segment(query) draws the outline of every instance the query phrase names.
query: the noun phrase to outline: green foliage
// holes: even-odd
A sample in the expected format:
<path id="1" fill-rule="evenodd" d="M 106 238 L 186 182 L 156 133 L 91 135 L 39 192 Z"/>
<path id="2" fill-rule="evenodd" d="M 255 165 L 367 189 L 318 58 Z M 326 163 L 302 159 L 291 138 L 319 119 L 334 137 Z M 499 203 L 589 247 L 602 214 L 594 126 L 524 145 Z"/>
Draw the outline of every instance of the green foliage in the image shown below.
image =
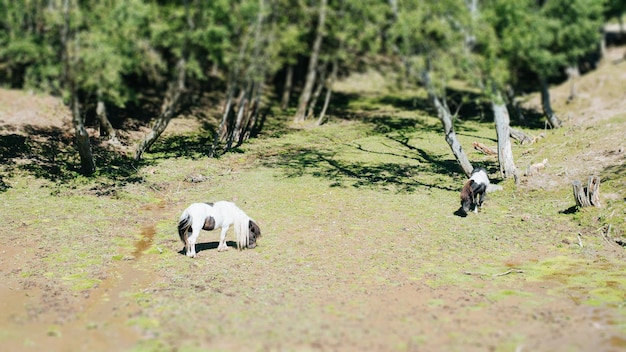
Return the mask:
<path id="1" fill-rule="evenodd" d="M 476 13 L 470 13 L 465 0 L 394 2 L 344 0 L 330 3 L 322 56 L 322 63 L 337 59 L 345 69 L 354 70 L 378 53 L 399 54 L 406 58 L 404 72 L 411 80 L 418 80 L 422 70 L 428 69 L 437 89 L 441 90 L 451 78 L 462 78 L 478 84 L 493 83 L 502 87 L 513 78 L 510 73 L 523 69 L 547 76 L 554 75 L 565 65 L 573 64 L 597 44 L 603 15 L 614 16 L 624 10 L 624 1 L 574 0 L 551 0 L 540 3 L 533 0 L 508 1 L 492 0 L 480 2 Z M 145 0 L 112 0 L 104 2 L 70 2 L 70 59 L 75 61 L 76 84 L 89 97 L 99 95 L 109 103 L 122 107 L 139 94 L 130 78 L 144 78 L 158 86 L 173 73 L 173 58 L 187 53 L 187 70 L 190 77 L 200 81 L 208 79 L 207 73 L 215 64 L 225 73 L 244 81 L 249 78 L 258 81 L 266 80 L 285 66 L 297 64 L 299 58 L 307 56 L 315 26 L 317 5 L 295 0 L 265 0 L 161 2 Z M 50 3 L 1 1 L 0 7 L 0 67 L 0 79 L 29 87 L 58 92 L 63 78 L 61 37 L 63 24 L 63 1 Z"/>
<path id="2" fill-rule="evenodd" d="M 626 1 L 622 0 L 605 0 L 604 3 L 605 5 L 603 11 L 604 16 L 606 19 L 617 18 L 620 22 L 622 22 L 621 18 L 626 11 Z"/>
<path id="3" fill-rule="evenodd" d="M 554 44 L 551 49 L 563 55 L 565 65 L 574 65 L 588 53 L 598 48 L 601 37 L 601 29 L 603 22 L 603 1 L 595 0 L 550 0 L 545 3 L 542 9 L 542 13 L 549 18 L 559 22 L 554 29 L 555 33 Z"/>
<path id="4" fill-rule="evenodd" d="M 504 0 L 490 0 L 485 3 L 485 18 L 493 29 L 499 41 L 501 58 L 507 61 L 510 73 L 520 70 L 528 70 L 536 73 L 541 76 L 548 77 L 556 75 L 563 67 L 576 64 L 582 57 L 590 52 L 599 44 L 602 21 L 602 1 L 594 0 L 578 0 L 574 1 L 562 0 L 549 0 L 540 6 L 533 0 L 508 1 Z"/>
<path id="5" fill-rule="evenodd" d="M 536 5 L 534 0 L 510 1 L 496 0 L 490 2 L 486 10 L 487 12 L 486 18 L 490 21 L 497 34 L 501 47 L 501 55 L 508 61 L 510 70 L 523 69 L 532 69 L 536 72 L 543 74 L 554 72 L 562 60 L 558 55 L 554 56 L 550 49 L 554 39 L 554 30 L 559 23 L 540 16 L 539 9 Z"/>
<path id="6" fill-rule="evenodd" d="M 467 28 L 466 20 L 470 17 L 464 2 L 455 0 L 448 0 L 444 1 L 425 3 L 418 1 L 408 1 L 402 3 L 395 22 L 390 31 L 395 41 L 399 43 L 399 53 L 406 58 L 405 67 L 407 78 L 414 80 L 419 79 L 423 71 L 428 71 L 435 89 L 442 95 L 449 80 L 455 77 L 463 76 L 461 61 L 464 59 L 465 51 L 464 35 L 463 30 Z"/>

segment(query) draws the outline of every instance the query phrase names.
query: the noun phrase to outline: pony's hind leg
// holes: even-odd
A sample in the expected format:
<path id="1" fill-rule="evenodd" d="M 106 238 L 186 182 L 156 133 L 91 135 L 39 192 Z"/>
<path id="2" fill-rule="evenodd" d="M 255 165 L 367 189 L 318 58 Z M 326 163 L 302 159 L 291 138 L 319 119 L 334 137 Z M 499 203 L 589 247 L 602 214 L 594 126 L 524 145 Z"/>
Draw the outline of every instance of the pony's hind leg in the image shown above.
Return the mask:
<path id="1" fill-rule="evenodd" d="M 195 245 L 199 236 L 200 232 L 200 228 L 196 226 L 192 226 L 192 234 L 188 237 L 186 255 L 191 258 L 194 258 L 196 255 Z"/>

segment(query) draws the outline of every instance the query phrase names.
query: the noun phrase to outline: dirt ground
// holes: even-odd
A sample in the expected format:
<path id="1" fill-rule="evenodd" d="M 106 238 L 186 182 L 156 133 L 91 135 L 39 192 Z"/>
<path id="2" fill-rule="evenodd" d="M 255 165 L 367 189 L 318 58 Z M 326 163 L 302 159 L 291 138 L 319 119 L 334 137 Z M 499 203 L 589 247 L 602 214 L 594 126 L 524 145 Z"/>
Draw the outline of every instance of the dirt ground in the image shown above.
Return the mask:
<path id="1" fill-rule="evenodd" d="M 581 304 L 584 292 L 573 292 L 568 296 L 546 295 L 558 282 L 521 280 L 516 277 L 519 266 L 555 254 L 553 249 L 536 248 L 535 253 L 508 258 L 504 265 L 511 270 L 496 273 L 466 272 L 467 277 L 479 282 L 468 285 L 423 285 L 423 281 L 436 280 L 428 276 L 413 281 L 400 278 L 402 271 L 389 270 L 383 281 L 364 282 L 345 273 L 361 273 L 363 264 L 350 261 L 338 276 L 324 279 L 328 273 L 319 275 L 319 290 L 296 298 L 283 297 L 289 307 L 305 314 L 314 307 L 325 307 L 322 326 L 327 328 L 326 334 L 310 334 L 307 324 L 295 319 L 292 337 L 275 336 L 277 342 L 267 345 L 252 344 L 249 349 L 237 341 L 221 338 L 219 332 L 209 341 L 199 343 L 200 349 L 239 350 L 447 350 L 450 345 L 452 350 L 549 351 L 616 351 L 626 349 L 625 319 L 609 307 Z M 156 230 L 154 220 L 170 216 L 181 208 L 183 202 L 170 199 L 155 205 L 146 206 L 135 220 L 144 229 L 141 238 L 133 243 L 134 249 L 128 256 L 133 259 L 109 262 L 98 286 L 90 290 L 76 291 L 52 285 L 42 277 L 19 276 L 27 265 L 36 264 L 40 249 L 34 236 L 19 236 L 30 231 L 24 219 L 14 219 L 0 231 L 0 349 L 8 351 L 47 349 L 53 351 L 155 349 L 159 347 L 137 347 L 137 341 L 170 337 L 146 335 L 146 331 L 127 325 L 129 318 L 142 313 L 141 302 L 127 297 L 124 293 L 153 289 L 172 277 L 151 269 L 150 263 L 142 262 L 142 252 L 151 245 Z M 600 72 L 577 79 L 579 96 L 573 103 L 577 109 L 568 108 L 569 82 L 552 90 L 555 111 L 573 111 L 562 117 L 568 129 L 584 130 L 626 111 L 626 61 L 620 77 L 608 76 Z M 0 90 L 0 134 L 27 134 L 30 128 L 49 128 L 67 136 L 72 134 L 66 109 L 58 99 L 10 90 Z M 555 186 L 564 171 L 573 178 L 624 162 L 625 137 L 623 124 L 604 137 L 602 148 L 582 148 L 580 154 L 557 160 L 549 160 L 551 171 L 529 180 L 521 186 L 530 189 Z M 528 294 L 545 297 L 529 309 L 528 296 L 514 293 L 496 299 L 485 293 L 502 285 L 503 289 L 520 284 L 519 290 Z M 182 119 L 168 128 L 168 134 L 193 129 L 195 121 Z M 222 295 L 214 302 L 238 306 L 231 299 L 237 292 L 212 288 Z M 290 311 L 278 303 L 272 310 L 279 325 L 290 318 L 279 314 Z M 615 84 L 614 95 L 594 96 L 597 87 Z M 610 65 L 622 56 L 624 49 L 611 49 L 605 64 Z M 258 329 L 259 333 L 271 334 L 271 328 L 250 322 L 246 329 Z M 610 246 L 606 251 L 623 258 L 623 248 Z M 193 332 L 175 331 L 186 340 L 193 340 Z M 322 257 L 317 257 L 321 270 L 329 266 Z M 167 243 L 173 248 L 180 247 L 176 239 Z M 538 100 L 534 97 L 526 104 L 538 106 Z M 256 267 L 258 277 L 268 267 Z M 217 309 L 228 322 L 227 310 Z M 120 231 L 124 230 L 121 224 L 111 224 Z M 623 199 L 623 193 L 608 196 Z M 260 257 L 262 252 L 245 254 Z M 205 322 L 191 321 L 200 325 Z"/>

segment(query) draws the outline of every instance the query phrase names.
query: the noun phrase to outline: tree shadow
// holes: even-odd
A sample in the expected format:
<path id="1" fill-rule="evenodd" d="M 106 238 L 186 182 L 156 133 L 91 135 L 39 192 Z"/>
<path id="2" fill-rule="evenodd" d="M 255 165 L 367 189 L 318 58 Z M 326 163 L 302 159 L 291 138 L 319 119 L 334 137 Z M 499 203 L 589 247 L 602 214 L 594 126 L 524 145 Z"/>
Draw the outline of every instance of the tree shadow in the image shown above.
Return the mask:
<path id="1" fill-rule="evenodd" d="M 375 97 L 358 108 L 352 106 L 353 100 L 363 100 L 361 95 L 350 93 L 338 93 L 333 95 L 332 116 L 345 120 L 357 120 L 371 126 L 368 135 L 376 135 L 384 137 L 388 142 L 383 149 L 369 148 L 357 143 L 344 143 L 343 146 L 351 148 L 360 153 L 381 155 L 380 161 L 355 161 L 342 159 L 337 151 L 326 148 L 313 148 L 296 146 L 265 161 L 265 166 L 283 169 L 285 177 L 297 177 L 308 175 L 328 179 L 333 187 L 375 188 L 385 190 L 393 189 L 399 192 L 411 192 L 420 187 L 435 188 L 450 191 L 458 191 L 457 183 L 465 179 L 465 175 L 458 163 L 452 156 L 451 152 L 438 155 L 410 143 L 411 138 L 422 132 L 440 134 L 444 144 L 443 128 L 439 120 L 427 118 L 423 113 L 416 113 L 414 117 L 399 116 L 380 110 L 380 105 L 391 105 L 394 109 L 424 111 L 434 114 L 427 99 L 417 97 L 402 97 L 391 95 Z M 478 131 L 465 121 L 459 119 L 455 122 L 457 130 L 468 134 Z M 484 165 L 497 171 L 497 165 Z M 441 176 L 453 178 L 445 180 Z M 367 107 L 371 102 L 371 110 Z"/>
<path id="2" fill-rule="evenodd" d="M 213 149 L 214 137 L 211 131 L 204 130 L 198 133 L 185 135 L 173 135 L 159 139 L 150 149 L 150 153 L 154 155 L 154 159 L 184 158 L 195 159 L 208 156 L 212 156 L 216 153 Z"/>
<path id="3" fill-rule="evenodd" d="M 602 181 L 610 181 L 620 179 L 624 179 L 626 175 L 626 163 L 622 163 L 620 164 L 616 164 L 605 167 L 600 173 L 600 177 Z"/>
<path id="4" fill-rule="evenodd" d="M 23 134 L 19 133 L 4 134 L 0 135 L 0 161 L 2 165 L 0 169 L 0 191 L 6 191 L 9 187 L 4 180 L 17 172 L 24 172 L 37 178 L 45 179 L 58 184 L 64 184 L 76 178 L 80 172 L 80 163 L 77 152 L 74 146 L 74 136 L 59 127 L 42 127 L 27 125 L 22 127 Z M 96 172 L 92 177 L 102 177 L 109 181 L 113 181 L 119 184 L 141 182 L 143 179 L 137 175 L 137 164 L 134 159 L 113 149 L 105 142 L 92 138 L 91 142 L 92 152 L 98 168 Z"/>
<path id="5" fill-rule="evenodd" d="M 376 153 L 405 158 L 411 158 L 414 163 L 348 161 L 338 158 L 337 153 L 331 150 L 322 150 L 311 148 L 296 148 L 265 161 L 265 167 L 283 168 L 285 177 L 300 177 L 307 174 L 312 176 L 329 180 L 332 187 L 374 188 L 384 190 L 394 190 L 398 192 L 411 192 L 421 187 L 434 188 L 450 191 L 457 191 L 457 186 L 451 186 L 451 180 L 442 181 L 436 177 L 432 181 L 420 176 L 425 173 L 445 175 L 447 176 L 460 174 L 461 170 L 455 160 L 447 159 L 443 156 L 434 156 L 418 148 L 411 147 L 418 151 L 412 158 L 402 154 L 397 154 L 368 150 L 359 145 L 351 145 L 356 150 L 366 153 Z"/>

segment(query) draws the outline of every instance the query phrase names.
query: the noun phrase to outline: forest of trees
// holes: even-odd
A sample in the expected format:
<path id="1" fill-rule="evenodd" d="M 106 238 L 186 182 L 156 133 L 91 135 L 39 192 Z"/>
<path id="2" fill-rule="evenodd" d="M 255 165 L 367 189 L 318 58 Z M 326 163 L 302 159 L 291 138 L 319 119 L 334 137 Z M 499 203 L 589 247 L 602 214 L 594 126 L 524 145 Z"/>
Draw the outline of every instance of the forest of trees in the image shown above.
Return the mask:
<path id="1" fill-rule="evenodd" d="M 139 160 L 166 128 L 170 120 L 197 102 L 203 94 L 213 93 L 223 107 L 211 150 L 225 151 L 242 143 L 259 129 L 268 108 L 276 106 L 293 112 L 294 124 L 307 120 L 324 123 L 327 110 L 332 104 L 333 81 L 350 73 L 382 65 L 393 65 L 405 80 L 402 84 L 419 85 L 427 89 L 429 101 L 441 121 L 445 137 L 464 172 L 469 173 L 472 168 L 455 136 L 453 114 L 446 98 L 446 88 L 452 79 L 465 81 L 480 92 L 492 108 L 497 131 L 500 168 L 503 178 L 516 176 L 510 145 L 509 108 L 514 107 L 516 94 L 530 90 L 541 91 L 543 112 L 550 126 L 557 129 L 562 123 L 551 108 L 548 85 L 551 80 L 577 71 L 602 52 L 602 24 L 609 20 L 620 19 L 626 8 L 625 0 L 225 0 L 0 0 L 0 84 L 6 87 L 37 90 L 60 96 L 70 108 L 82 173 L 91 174 L 97 169 L 85 124 L 87 115 L 97 118 L 102 135 L 115 141 L 116 131 L 107 113 L 152 104 L 151 131 L 136 147 L 135 159 Z"/>

